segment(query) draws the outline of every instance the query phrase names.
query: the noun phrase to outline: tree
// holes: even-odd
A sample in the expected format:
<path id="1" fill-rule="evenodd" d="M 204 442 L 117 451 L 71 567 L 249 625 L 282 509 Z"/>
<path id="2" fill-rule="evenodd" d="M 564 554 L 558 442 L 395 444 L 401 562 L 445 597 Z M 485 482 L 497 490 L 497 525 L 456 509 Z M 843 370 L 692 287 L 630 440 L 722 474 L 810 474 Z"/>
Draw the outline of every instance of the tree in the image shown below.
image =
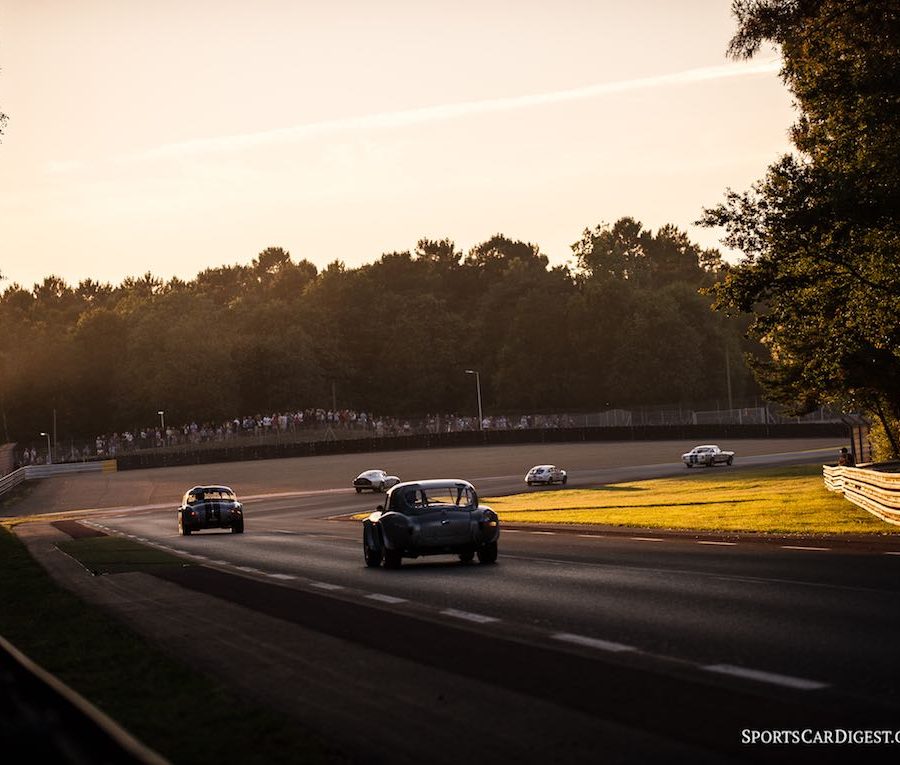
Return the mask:
<path id="1" fill-rule="evenodd" d="M 825 402 L 867 412 L 881 423 L 895 456 L 900 455 L 900 246 L 900 154 L 900 7 L 892 0 L 738 0 L 732 5 L 739 25 L 728 50 L 733 57 L 752 57 L 766 41 L 780 46 L 783 62 L 781 77 L 793 95 L 799 116 L 791 134 L 796 153 L 782 157 L 748 193 L 727 192 L 724 203 L 705 211 L 701 224 L 725 227 L 724 243 L 743 252 L 744 258 L 714 290 L 717 309 L 755 313 L 751 329 L 770 354 L 753 360 L 755 372 L 769 395 L 801 413 Z"/>

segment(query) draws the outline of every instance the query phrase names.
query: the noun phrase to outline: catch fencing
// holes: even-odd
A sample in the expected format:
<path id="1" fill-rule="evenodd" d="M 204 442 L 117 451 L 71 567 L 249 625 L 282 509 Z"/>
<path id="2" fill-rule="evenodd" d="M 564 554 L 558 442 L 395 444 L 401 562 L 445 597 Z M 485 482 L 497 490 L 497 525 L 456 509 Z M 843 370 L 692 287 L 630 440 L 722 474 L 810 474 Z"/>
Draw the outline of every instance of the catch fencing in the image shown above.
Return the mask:
<path id="1" fill-rule="evenodd" d="M 823 465 L 823 476 L 825 487 L 830 491 L 842 494 L 849 501 L 887 522 L 896 525 L 900 525 L 900 462 L 854 467 Z"/>

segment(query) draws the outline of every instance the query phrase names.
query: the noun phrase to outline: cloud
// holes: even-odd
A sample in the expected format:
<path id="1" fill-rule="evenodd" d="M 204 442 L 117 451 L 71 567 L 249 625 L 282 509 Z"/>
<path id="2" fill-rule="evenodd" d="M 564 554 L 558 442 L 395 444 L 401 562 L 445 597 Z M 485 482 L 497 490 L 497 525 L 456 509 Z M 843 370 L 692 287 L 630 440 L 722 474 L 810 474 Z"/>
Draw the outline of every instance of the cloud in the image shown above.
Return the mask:
<path id="1" fill-rule="evenodd" d="M 292 142 L 322 135 L 349 131 L 398 128 L 483 114 L 539 107 L 567 102 L 586 100 L 616 94 L 665 87 L 686 86 L 713 81 L 769 75 L 779 70 L 778 60 L 744 62 L 687 70 L 675 73 L 585 86 L 536 94 L 431 106 L 385 113 L 328 120 L 251 133 L 192 140 L 161 145 L 123 158 L 132 161 L 187 157 L 207 154 L 236 152 L 277 143 Z"/>

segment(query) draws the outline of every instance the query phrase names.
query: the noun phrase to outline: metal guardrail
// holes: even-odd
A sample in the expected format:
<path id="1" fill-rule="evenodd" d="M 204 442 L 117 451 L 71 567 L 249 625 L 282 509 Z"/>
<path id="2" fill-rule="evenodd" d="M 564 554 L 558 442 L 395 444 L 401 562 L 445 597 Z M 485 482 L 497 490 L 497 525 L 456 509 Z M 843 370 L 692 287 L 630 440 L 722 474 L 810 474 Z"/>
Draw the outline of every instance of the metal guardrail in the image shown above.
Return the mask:
<path id="1" fill-rule="evenodd" d="M 4 706 L 4 730 L 15 735 L 10 737 L 11 752 L 4 749 L 4 753 L 13 757 L 8 761 L 30 760 L 81 765 L 85 763 L 107 763 L 111 765 L 168 765 L 168 761 L 138 740 L 105 714 L 53 675 L 34 663 L 0 635 L 0 679 L 9 696 Z"/>
<path id="2" fill-rule="evenodd" d="M 117 472 L 117 460 L 98 461 L 41 465 L 30 465 L 16 470 L 0 479 L 0 496 L 11 490 L 26 480 L 79 473 L 90 472 Z"/>
<path id="3" fill-rule="evenodd" d="M 900 463 L 883 463 L 854 467 L 823 465 L 823 478 L 825 486 L 829 491 L 843 494 L 846 499 L 888 523 L 900 526 Z"/>

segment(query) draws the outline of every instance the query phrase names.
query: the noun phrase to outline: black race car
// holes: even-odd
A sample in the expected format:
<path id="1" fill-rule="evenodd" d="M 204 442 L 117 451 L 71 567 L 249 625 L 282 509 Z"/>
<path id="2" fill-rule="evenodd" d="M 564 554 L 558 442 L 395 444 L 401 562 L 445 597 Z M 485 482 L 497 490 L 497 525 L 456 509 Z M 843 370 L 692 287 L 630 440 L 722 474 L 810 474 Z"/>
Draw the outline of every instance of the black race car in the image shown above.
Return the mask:
<path id="1" fill-rule="evenodd" d="M 243 533 L 244 527 L 243 508 L 232 489 L 225 486 L 195 486 L 186 492 L 178 512 L 178 532 L 185 537 L 195 531 L 212 528 L 230 528 L 233 533 Z"/>

